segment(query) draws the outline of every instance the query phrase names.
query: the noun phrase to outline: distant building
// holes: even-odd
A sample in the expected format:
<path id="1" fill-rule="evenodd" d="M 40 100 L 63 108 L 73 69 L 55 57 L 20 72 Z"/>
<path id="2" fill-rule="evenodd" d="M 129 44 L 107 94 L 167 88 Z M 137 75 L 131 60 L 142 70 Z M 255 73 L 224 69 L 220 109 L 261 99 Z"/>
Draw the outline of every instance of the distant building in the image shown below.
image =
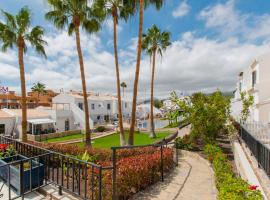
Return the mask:
<path id="1" fill-rule="evenodd" d="M 20 109 L 21 107 L 21 96 L 17 95 L 14 91 L 10 91 L 6 94 L 0 93 L 0 109 L 6 108 L 11 109 Z M 36 107 L 36 105 L 37 99 L 35 97 L 27 96 L 27 106 L 28 108 L 32 108 Z"/>
<path id="2" fill-rule="evenodd" d="M 45 90 L 45 93 L 41 94 L 38 94 L 38 92 L 32 92 L 34 91 L 28 92 L 28 96 L 34 98 L 36 101 L 37 106 L 51 106 L 52 104 L 52 98 L 58 95 L 59 94 L 51 90 Z"/>
<path id="3" fill-rule="evenodd" d="M 270 54 L 260 57 L 252 62 L 250 66 L 246 68 L 243 72 L 239 73 L 235 91 L 231 106 L 232 114 L 234 117 L 239 118 L 241 114 L 242 107 L 241 96 L 241 92 L 245 92 L 250 95 L 254 96 L 254 104 L 251 109 L 251 112 L 249 120 L 265 123 L 270 123 L 270 88 L 269 90 L 270 82 Z"/>

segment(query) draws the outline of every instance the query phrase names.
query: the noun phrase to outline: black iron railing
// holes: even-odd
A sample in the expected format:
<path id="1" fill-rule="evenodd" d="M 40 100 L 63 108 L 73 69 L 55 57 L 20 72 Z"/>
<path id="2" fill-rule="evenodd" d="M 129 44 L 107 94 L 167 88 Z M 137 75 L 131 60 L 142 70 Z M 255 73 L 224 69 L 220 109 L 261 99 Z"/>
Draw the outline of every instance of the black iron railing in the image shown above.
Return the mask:
<path id="1" fill-rule="evenodd" d="M 112 200 L 117 200 L 117 162 L 119 161 L 118 152 L 122 150 L 131 150 L 137 148 L 143 149 L 144 148 L 151 147 L 155 148 L 155 152 L 160 152 L 160 180 L 164 182 L 164 169 L 163 164 L 164 148 L 168 147 L 173 148 L 174 152 L 173 158 L 176 165 L 178 164 L 178 153 L 174 142 L 169 142 L 165 140 L 156 144 L 135 146 L 116 147 L 112 147 L 112 155 L 111 166 L 106 167 L 93 163 L 83 161 L 72 156 L 66 155 L 26 143 L 20 142 L 11 138 L 0 135 L 0 143 L 14 146 L 15 149 L 18 154 L 25 157 L 23 159 L 3 165 L 0 164 L 0 173 L 4 168 L 6 171 L 6 178 L 0 177 L 8 188 L 8 199 L 11 200 L 23 197 L 29 193 L 42 188 L 50 184 L 52 184 L 59 189 L 59 194 L 62 195 L 62 191 L 75 195 L 78 199 L 93 200 L 102 200 L 107 192 L 112 194 Z M 15 165 L 19 165 L 20 174 L 19 181 L 19 192 L 16 193 L 10 177 L 12 176 L 11 169 Z M 36 163 L 38 165 L 37 174 L 43 174 L 43 177 L 37 176 L 42 180 L 38 180 L 38 184 L 32 185 L 33 175 L 35 175 L 33 171 L 32 163 Z M 108 188 L 102 179 L 109 170 L 111 178 L 112 191 L 106 191 Z M 24 176 L 25 167 L 24 163 L 30 163 L 30 173 Z M 24 188 L 26 179 L 30 180 L 29 187 Z"/>
<path id="2" fill-rule="evenodd" d="M 240 132 L 240 136 L 251 152 L 254 157 L 256 158 L 258 165 L 258 167 L 261 167 L 266 173 L 270 178 L 270 149 L 264 144 L 255 138 L 246 128 L 241 125 Z"/>
<path id="3" fill-rule="evenodd" d="M 8 187 L 9 199 L 14 199 L 25 196 L 27 194 L 33 191 L 41 188 L 49 184 L 53 184 L 59 188 L 59 193 L 61 196 L 63 190 L 76 196 L 80 199 L 102 200 L 102 188 L 104 188 L 102 181 L 102 177 L 105 170 L 112 170 L 112 167 L 103 167 L 94 163 L 86 162 L 73 157 L 65 155 L 32 145 L 27 143 L 23 143 L 4 136 L 0 136 L 0 144 L 6 144 L 13 145 L 19 155 L 25 156 L 26 158 L 22 160 L 0 165 L 0 171 L 6 167 L 6 180 L 1 179 Z M 43 177 L 39 184 L 32 188 L 32 166 L 29 173 L 27 175 L 30 180 L 30 188 L 22 189 L 25 184 L 23 179 L 25 179 L 24 173 L 24 163 L 28 163 L 36 162 L 43 166 L 42 169 Z M 11 174 L 10 169 L 16 164 L 20 165 L 20 192 L 16 193 L 15 197 L 12 196 L 15 187 L 10 184 L 9 178 Z M 42 171 L 37 171 L 39 175 Z"/>

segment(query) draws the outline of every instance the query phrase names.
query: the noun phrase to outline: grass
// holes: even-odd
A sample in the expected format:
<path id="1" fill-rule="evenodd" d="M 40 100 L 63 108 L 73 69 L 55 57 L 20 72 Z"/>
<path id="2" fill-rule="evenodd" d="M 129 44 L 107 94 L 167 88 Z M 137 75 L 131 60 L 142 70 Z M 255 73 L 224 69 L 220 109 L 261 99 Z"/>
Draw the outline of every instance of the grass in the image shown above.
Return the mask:
<path id="1" fill-rule="evenodd" d="M 85 135 L 80 133 L 72 135 L 70 135 L 62 137 L 57 138 L 53 138 L 45 140 L 43 141 L 48 142 L 50 143 L 51 142 L 61 142 L 73 140 L 77 139 L 81 139 L 85 137 Z"/>
<path id="2" fill-rule="evenodd" d="M 148 134 L 146 133 L 140 133 L 136 132 L 134 138 L 134 145 L 142 145 L 151 144 L 158 141 L 163 139 L 173 133 L 169 131 L 164 131 L 162 132 L 158 132 L 156 133 L 157 137 L 155 138 L 150 138 Z M 115 134 L 100 138 L 94 140 L 92 145 L 96 148 L 110 148 L 113 146 L 120 146 L 119 135 L 120 134 Z M 84 147 L 85 143 L 81 143 L 83 142 L 79 143 L 74 143 L 77 145 L 81 147 Z M 128 132 L 125 132 L 126 139 L 128 139 Z"/>

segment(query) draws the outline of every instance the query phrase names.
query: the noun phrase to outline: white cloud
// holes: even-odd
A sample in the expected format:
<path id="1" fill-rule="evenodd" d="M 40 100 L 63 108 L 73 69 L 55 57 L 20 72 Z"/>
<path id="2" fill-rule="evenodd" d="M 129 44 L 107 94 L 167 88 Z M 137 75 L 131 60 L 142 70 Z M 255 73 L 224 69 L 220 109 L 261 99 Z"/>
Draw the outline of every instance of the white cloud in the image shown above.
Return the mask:
<path id="1" fill-rule="evenodd" d="M 173 17 L 176 18 L 182 17 L 188 14 L 191 9 L 191 8 L 188 4 L 186 0 L 183 0 L 172 13 Z"/>
<path id="2" fill-rule="evenodd" d="M 269 38 L 270 34 L 270 28 L 269 30 L 270 22 L 270 14 L 259 15 L 249 14 L 243 13 L 238 10 L 235 5 L 235 0 L 229 0 L 224 3 L 218 3 L 212 6 L 208 6 L 199 13 L 198 18 L 201 20 L 205 21 L 205 26 L 208 28 L 212 28 L 219 32 L 223 36 L 239 36 L 242 38 L 250 40 L 251 38 L 252 40 L 261 39 L 267 37 Z"/>

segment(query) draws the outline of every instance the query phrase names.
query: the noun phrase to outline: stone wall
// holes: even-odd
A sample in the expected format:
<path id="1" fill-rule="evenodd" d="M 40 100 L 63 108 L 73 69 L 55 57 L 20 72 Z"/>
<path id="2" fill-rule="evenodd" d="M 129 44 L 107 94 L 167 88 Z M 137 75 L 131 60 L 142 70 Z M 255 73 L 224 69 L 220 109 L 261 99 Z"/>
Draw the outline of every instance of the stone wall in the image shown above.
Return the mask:
<path id="1" fill-rule="evenodd" d="M 83 133 L 82 132 L 81 130 L 72 130 L 70 131 L 60 132 L 47 134 L 37 135 L 28 134 L 27 136 L 28 140 L 33 141 L 47 140 L 46 139 L 58 138 L 70 135 L 74 135 L 79 133 Z"/>

